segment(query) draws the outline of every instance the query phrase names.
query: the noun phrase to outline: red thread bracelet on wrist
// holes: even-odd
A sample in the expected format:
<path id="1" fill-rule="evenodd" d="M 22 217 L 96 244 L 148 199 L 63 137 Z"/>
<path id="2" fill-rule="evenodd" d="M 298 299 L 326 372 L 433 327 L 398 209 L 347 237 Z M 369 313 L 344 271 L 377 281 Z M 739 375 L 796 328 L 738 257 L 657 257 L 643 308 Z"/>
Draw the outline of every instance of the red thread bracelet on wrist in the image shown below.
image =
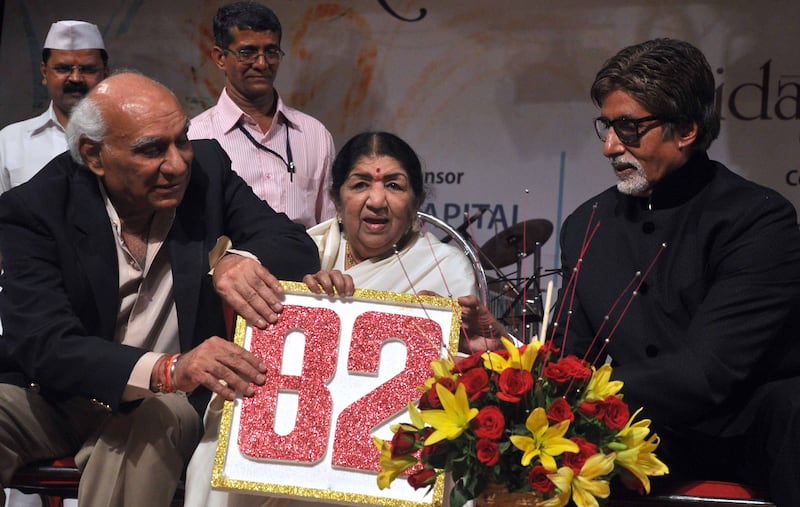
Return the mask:
<path id="1" fill-rule="evenodd" d="M 177 353 L 172 355 L 166 356 L 163 367 L 164 367 L 163 374 L 164 383 L 162 391 L 164 393 L 171 393 L 175 392 L 170 372 L 171 365 L 173 361 L 177 356 Z"/>
<path id="2" fill-rule="evenodd" d="M 153 370 L 156 374 L 156 381 L 155 386 L 151 386 L 151 391 L 156 392 L 165 392 L 164 382 L 161 377 L 162 367 L 167 358 L 167 355 L 161 355 L 154 366 Z"/>

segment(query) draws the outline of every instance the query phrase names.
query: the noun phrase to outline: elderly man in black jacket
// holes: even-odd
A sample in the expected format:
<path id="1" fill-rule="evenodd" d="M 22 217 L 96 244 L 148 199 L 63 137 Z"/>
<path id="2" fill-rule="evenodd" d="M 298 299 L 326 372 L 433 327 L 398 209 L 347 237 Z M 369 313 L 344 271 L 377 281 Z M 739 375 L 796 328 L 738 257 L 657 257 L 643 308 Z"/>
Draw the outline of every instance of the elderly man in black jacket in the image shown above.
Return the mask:
<path id="1" fill-rule="evenodd" d="M 800 506 L 800 352 L 797 316 L 800 306 L 800 238 L 794 206 L 776 192 L 741 178 L 705 153 L 720 130 L 713 74 L 702 52 L 686 42 L 659 38 L 626 48 L 603 64 L 591 89 L 601 113 L 594 123 L 618 183 L 580 206 L 564 223 L 561 239 L 565 276 L 578 284 L 565 283 L 559 325 L 568 347 L 600 363 L 610 354 L 616 377 L 625 382 L 625 399 L 633 410 L 641 406 L 663 440 L 659 452 L 675 477 L 744 481 L 766 487 L 779 507 Z"/>
<path id="2" fill-rule="evenodd" d="M 228 157 L 215 141 L 188 141 L 188 118 L 173 94 L 163 86 L 137 73 L 122 73 L 107 79 L 75 108 L 67 132 L 70 152 L 58 156 L 30 181 L 0 197 L 0 249 L 3 261 L 0 308 L 4 331 L 0 344 L 0 486 L 6 483 L 17 468 L 32 461 L 76 453 L 83 472 L 79 496 L 80 505 L 168 505 L 184 467 L 201 434 L 201 417 L 211 390 L 229 399 L 254 392 L 251 383 L 263 384 L 266 367 L 256 357 L 224 338 L 223 301 L 259 328 L 275 321 L 282 308 L 280 279 L 298 280 L 319 268 L 317 248 L 301 227 L 271 209 L 231 170 Z"/>

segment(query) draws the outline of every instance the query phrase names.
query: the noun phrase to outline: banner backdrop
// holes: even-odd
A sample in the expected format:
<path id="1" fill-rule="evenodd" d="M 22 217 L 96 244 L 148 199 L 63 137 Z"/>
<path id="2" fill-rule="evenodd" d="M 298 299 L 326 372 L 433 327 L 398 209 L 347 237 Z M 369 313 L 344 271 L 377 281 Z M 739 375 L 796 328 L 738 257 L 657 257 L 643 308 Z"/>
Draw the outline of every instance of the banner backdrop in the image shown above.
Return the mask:
<path id="1" fill-rule="evenodd" d="M 353 134 L 366 129 L 391 130 L 406 139 L 423 158 L 430 195 L 423 209 L 456 227 L 481 208 L 489 208 L 470 228 L 478 246 L 517 222 L 538 217 L 551 221 L 556 229 L 543 248 L 542 266 L 547 269 L 557 266 L 559 223 L 581 202 L 615 182 L 591 123 L 598 113 L 587 93 L 599 65 L 622 47 L 654 37 L 668 36 L 688 40 L 703 50 L 716 73 L 718 102 L 723 118 L 722 132 L 710 154 L 742 175 L 782 192 L 797 205 L 800 201 L 799 122 L 800 64 L 798 60 L 800 4 L 793 0 L 758 2 L 726 0 L 684 0 L 665 2 L 610 0 L 342 0 L 338 1 L 274 0 L 267 2 L 282 20 L 284 59 L 275 85 L 287 103 L 319 118 L 331 130 L 338 148 Z M 0 49 L 0 65 L 4 69 L 0 94 L 0 124 L 21 120 L 46 107 L 47 99 L 39 71 L 41 45 L 52 21 L 79 18 L 98 24 L 105 38 L 112 68 L 134 67 L 172 87 L 192 115 L 215 103 L 224 79 L 208 58 L 212 43 L 211 20 L 221 1 L 171 0 L 138 0 L 53 2 L 45 0 L 6 0 Z M 523 271 L 531 272 L 530 257 L 524 261 Z"/>

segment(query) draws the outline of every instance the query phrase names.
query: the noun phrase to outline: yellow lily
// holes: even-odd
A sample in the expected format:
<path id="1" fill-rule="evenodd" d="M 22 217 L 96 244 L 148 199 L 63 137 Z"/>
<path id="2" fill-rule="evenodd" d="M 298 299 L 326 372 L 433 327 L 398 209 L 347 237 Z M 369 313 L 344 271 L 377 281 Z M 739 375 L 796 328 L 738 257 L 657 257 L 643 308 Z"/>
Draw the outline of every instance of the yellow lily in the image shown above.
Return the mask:
<path id="1" fill-rule="evenodd" d="M 451 373 L 454 366 L 454 363 L 451 359 L 441 358 L 431 362 L 431 368 L 434 376 L 429 378 L 425 382 L 425 386 L 424 391 L 429 390 L 438 379 L 447 378 L 451 379 L 455 382 L 458 378 L 457 374 Z"/>
<path id="2" fill-rule="evenodd" d="M 605 364 L 598 369 L 594 371 L 586 389 L 585 399 L 588 401 L 600 401 L 605 400 L 608 396 L 615 395 L 621 390 L 624 384 L 622 381 L 610 381 L 612 370 L 611 365 Z"/>
<path id="3" fill-rule="evenodd" d="M 531 371 L 539 350 L 541 343 L 537 341 L 533 341 L 527 345 L 525 350 L 521 355 L 519 348 L 508 339 L 502 336 L 500 340 L 510 355 L 507 359 L 499 354 L 492 352 L 487 352 L 482 356 L 484 360 L 484 367 L 497 373 L 501 373 L 509 367 L 527 371 Z"/>
<path id="4" fill-rule="evenodd" d="M 597 498 L 607 498 L 610 494 L 610 486 L 608 480 L 597 478 L 610 475 L 614 468 L 615 454 L 613 453 L 606 455 L 599 453 L 587 459 L 580 472 L 572 481 L 572 498 L 577 507 L 598 507 L 598 503 Z"/>
<path id="5" fill-rule="evenodd" d="M 377 479 L 379 489 L 384 489 L 389 488 L 392 481 L 414 465 L 417 461 L 414 456 L 405 456 L 394 459 L 392 457 L 391 444 L 378 437 L 374 436 L 372 440 L 380 452 L 381 456 L 379 461 L 380 469 Z"/>
<path id="6" fill-rule="evenodd" d="M 393 424 L 389 427 L 393 433 L 396 433 L 399 428 L 409 432 L 416 432 L 424 427 L 424 421 L 422 420 L 420 412 L 412 402 L 409 402 L 407 406 L 409 415 L 411 422 L 410 424 L 406 423 Z"/>
<path id="7" fill-rule="evenodd" d="M 587 459 L 577 476 L 570 467 L 561 467 L 555 473 L 548 476 L 558 489 L 558 494 L 552 498 L 542 503 L 543 507 L 563 507 L 568 501 L 571 495 L 573 501 L 577 507 L 598 507 L 599 503 L 596 498 L 607 498 L 610 494 L 610 486 L 607 480 L 597 478 L 609 475 L 613 471 L 615 457 L 613 453 L 608 455 L 598 453 Z"/>
<path id="8" fill-rule="evenodd" d="M 547 476 L 556 486 L 556 495 L 540 503 L 542 507 L 564 507 L 569 501 L 571 494 L 571 486 L 574 475 L 573 470 L 569 467 L 561 467 L 554 473 Z"/>
<path id="9" fill-rule="evenodd" d="M 436 430 L 428 436 L 424 445 L 431 445 L 445 439 L 453 440 L 459 437 L 469 427 L 469 423 L 480 411 L 476 408 L 470 408 L 464 385 L 458 384 L 455 394 L 452 393 L 439 383 L 435 387 L 443 409 L 422 410 L 420 414 L 422 420 Z"/>
<path id="10" fill-rule="evenodd" d="M 526 421 L 526 427 L 531 433 L 531 437 L 519 435 L 513 435 L 509 438 L 515 446 L 524 452 L 521 462 L 522 466 L 528 466 L 533 458 L 538 456 L 544 469 L 555 471 L 557 466 L 554 457 L 566 452 L 578 453 L 580 450 L 577 444 L 562 436 L 567 432 L 570 421 L 564 420 L 551 427 L 548 422 L 545 410 L 542 407 L 538 407 L 531 412 Z"/>
<path id="11" fill-rule="evenodd" d="M 634 423 L 632 422 L 642 409 L 641 408 L 635 412 L 626 425 L 616 436 L 617 441 L 626 448 L 616 453 L 616 463 L 632 473 L 643 486 L 646 492 L 650 494 L 650 485 L 649 476 L 661 476 L 669 473 L 669 468 L 652 453 L 658 447 L 660 440 L 657 434 L 650 435 L 649 426 L 651 422 L 648 418 Z"/>

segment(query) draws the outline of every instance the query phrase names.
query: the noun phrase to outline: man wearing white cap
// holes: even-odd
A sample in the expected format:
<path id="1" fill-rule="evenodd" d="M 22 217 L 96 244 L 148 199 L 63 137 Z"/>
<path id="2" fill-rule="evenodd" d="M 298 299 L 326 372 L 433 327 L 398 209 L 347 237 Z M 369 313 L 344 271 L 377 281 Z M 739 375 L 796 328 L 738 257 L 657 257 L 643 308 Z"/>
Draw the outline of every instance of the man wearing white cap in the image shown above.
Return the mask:
<path id="1" fill-rule="evenodd" d="M 47 110 L 37 117 L 11 124 L 0 130 L 0 194 L 28 180 L 55 156 L 67 150 L 67 143 L 64 132 L 72 107 L 108 74 L 107 62 L 108 57 L 100 31 L 96 25 L 83 21 L 66 20 L 52 23 L 43 47 L 41 64 L 42 84 L 46 86 L 51 102 Z"/>

